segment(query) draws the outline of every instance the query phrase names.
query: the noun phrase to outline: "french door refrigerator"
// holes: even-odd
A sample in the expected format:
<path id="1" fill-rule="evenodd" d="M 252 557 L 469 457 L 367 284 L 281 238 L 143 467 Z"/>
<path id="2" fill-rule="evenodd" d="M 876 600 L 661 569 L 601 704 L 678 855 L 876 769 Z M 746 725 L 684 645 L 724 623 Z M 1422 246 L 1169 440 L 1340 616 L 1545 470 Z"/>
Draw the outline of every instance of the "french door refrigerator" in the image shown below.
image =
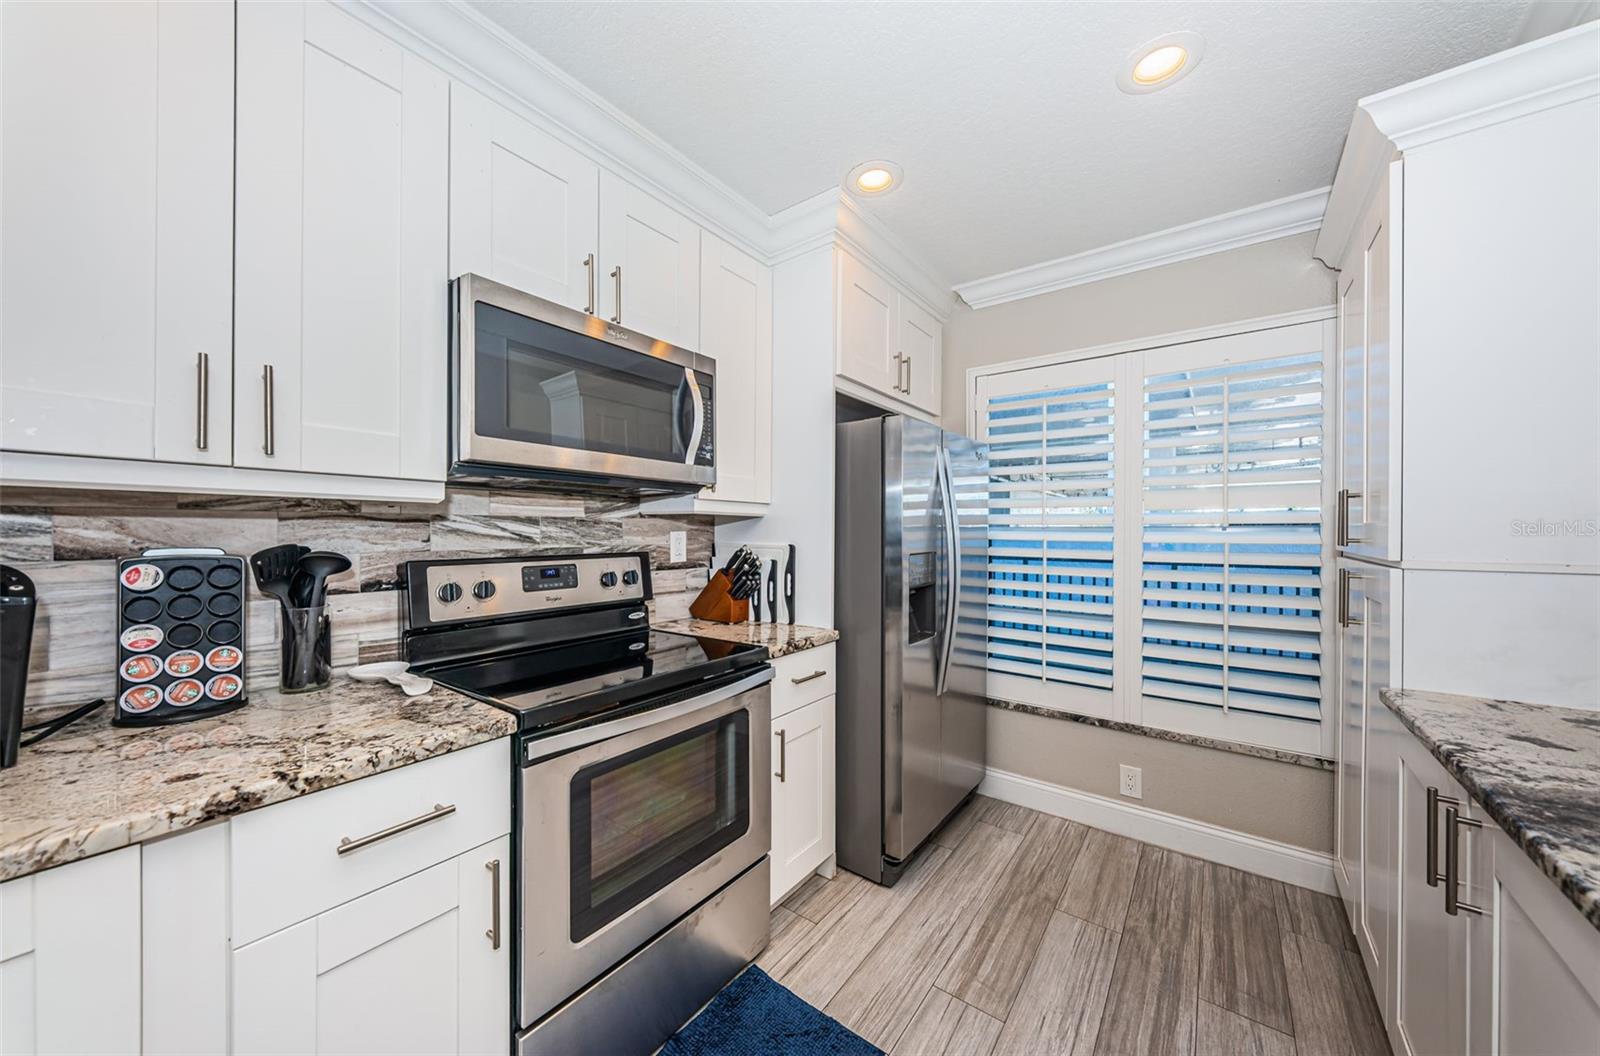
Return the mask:
<path id="1" fill-rule="evenodd" d="M 837 832 L 839 865 L 876 882 L 892 886 L 927 839 L 975 790 L 984 773 L 986 741 L 985 642 L 987 575 L 987 466 L 984 449 L 969 439 L 916 419 L 896 415 L 838 424 L 836 451 L 836 622 L 840 632 L 837 701 Z"/>

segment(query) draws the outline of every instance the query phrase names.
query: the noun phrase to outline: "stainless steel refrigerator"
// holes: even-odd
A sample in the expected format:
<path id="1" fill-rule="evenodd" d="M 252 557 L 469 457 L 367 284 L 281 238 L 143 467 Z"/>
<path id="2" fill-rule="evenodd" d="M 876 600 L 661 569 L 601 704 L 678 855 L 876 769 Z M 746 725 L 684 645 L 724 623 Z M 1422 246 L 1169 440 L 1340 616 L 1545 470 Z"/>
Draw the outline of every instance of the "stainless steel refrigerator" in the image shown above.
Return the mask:
<path id="1" fill-rule="evenodd" d="M 838 424 L 836 452 L 836 620 L 839 630 L 837 708 L 837 832 L 839 865 L 877 882 L 892 885 L 930 835 L 964 802 L 982 780 L 986 750 L 984 650 L 987 584 L 987 468 L 983 449 L 967 438 L 913 418 L 890 416 Z"/>

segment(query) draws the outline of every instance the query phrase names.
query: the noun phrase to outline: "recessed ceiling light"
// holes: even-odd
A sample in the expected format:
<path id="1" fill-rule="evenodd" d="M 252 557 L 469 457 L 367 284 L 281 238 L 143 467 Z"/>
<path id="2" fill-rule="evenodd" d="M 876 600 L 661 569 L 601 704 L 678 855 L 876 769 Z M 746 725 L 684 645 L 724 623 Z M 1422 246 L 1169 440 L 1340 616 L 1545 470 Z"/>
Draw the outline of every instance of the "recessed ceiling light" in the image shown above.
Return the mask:
<path id="1" fill-rule="evenodd" d="M 880 196 L 894 190 L 901 182 L 901 168 L 892 162 L 881 160 L 873 160 L 858 165 L 851 170 L 844 181 L 844 186 L 847 191 L 862 196 Z"/>
<path id="2" fill-rule="evenodd" d="M 1186 76 L 1198 63 L 1203 54 L 1204 40 L 1196 33 L 1179 31 L 1156 38 L 1133 50 L 1117 75 L 1118 87 L 1130 94 L 1143 94 L 1167 87 Z"/>

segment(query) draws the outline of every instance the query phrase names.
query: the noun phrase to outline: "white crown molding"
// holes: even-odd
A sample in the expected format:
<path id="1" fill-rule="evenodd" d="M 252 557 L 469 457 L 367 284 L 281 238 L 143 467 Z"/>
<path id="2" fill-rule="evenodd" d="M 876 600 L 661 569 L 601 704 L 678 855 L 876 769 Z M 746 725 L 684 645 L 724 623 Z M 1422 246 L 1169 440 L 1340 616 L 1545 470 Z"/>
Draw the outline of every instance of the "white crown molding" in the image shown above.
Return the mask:
<path id="1" fill-rule="evenodd" d="M 771 216 L 462 0 L 336 0 L 344 9 L 402 43 L 457 80 L 486 95 L 549 134 L 634 183 L 659 196 L 720 237 L 770 265 L 825 244 L 844 244 L 886 271 L 942 319 L 949 317 L 949 284 L 934 274 L 893 234 L 836 186 Z"/>
<path id="2" fill-rule="evenodd" d="M 1600 17 L 1600 0 L 1536 0 L 1528 9 L 1516 38 L 1516 44 L 1522 44 L 1569 29 Z"/>
<path id="3" fill-rule="evenodd" d="M 975 310 L 1100 280 L 1314 230 L 1320 224 L 1329 191 L 1324 188 L 1297 194 L 1076 254 L 956 285 L 955 292 Z"/>
<path id="4" fill-rule="evenodd" d="M 977 791 L 984 795 L 1154 845 L 1294 885 L 1337 895 L 1333 858 L 1327 854 L 1176 815 L 989 767 Z"/>
<path id="5" fill-rule="evenodd" d="M 1600 23 L 1589 22 L 1402 86 L 1361 99 L 1357 105 L 1313 255 L 1331 267 L 1338 267 L 1353 229 L 1386 164 L 1397 154 L 1485 127 L 1600 94 Z"/>

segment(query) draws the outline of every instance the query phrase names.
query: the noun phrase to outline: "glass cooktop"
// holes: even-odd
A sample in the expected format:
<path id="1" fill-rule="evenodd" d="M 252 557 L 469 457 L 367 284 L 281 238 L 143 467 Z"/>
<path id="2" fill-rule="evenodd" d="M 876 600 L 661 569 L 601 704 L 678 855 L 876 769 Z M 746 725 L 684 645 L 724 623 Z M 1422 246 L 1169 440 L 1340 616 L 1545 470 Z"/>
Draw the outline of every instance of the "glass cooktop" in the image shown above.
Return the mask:
<path id="1" fill-rule="evenodd" d="M 720 682 L 765 662 L 769 658 L 764 646 L 644 629 L 634 632 L 563 643 L 428 668 L 425 673 L 447 687 L 457 689 L 516 714 L 523 732 L 549 732 L 660 697 L 679 696 L 703 683 Z"/>

